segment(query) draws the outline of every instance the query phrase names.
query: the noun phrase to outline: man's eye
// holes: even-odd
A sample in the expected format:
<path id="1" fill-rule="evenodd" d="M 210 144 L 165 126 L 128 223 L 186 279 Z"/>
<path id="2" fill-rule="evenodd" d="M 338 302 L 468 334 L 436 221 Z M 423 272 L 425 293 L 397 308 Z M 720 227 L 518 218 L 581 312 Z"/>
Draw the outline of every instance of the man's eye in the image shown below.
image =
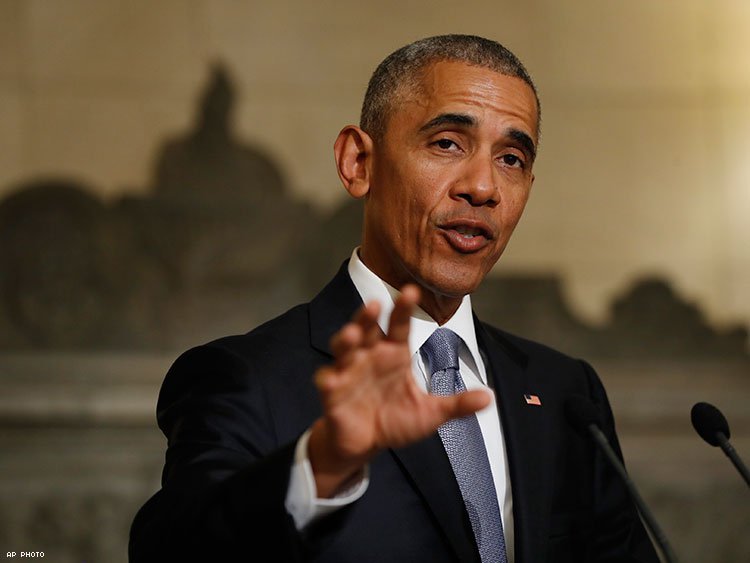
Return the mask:
<path id="1" fill-rule="evenodd" d="M 436 144 L 439 148 L 444 149 L 449 149 L 457 145 L 456 144 L 455 142 L 449 139 L 441 139 L 437 141 L 436 140 Z"/>
<path id="2" fill-rule="evenodd" d="M 524 164 L 522 160 L 517 156 L 513 154 L 506 154 L 501 157 L 504 164 L 514 167 L 519 167 L 523 168 Z"/>

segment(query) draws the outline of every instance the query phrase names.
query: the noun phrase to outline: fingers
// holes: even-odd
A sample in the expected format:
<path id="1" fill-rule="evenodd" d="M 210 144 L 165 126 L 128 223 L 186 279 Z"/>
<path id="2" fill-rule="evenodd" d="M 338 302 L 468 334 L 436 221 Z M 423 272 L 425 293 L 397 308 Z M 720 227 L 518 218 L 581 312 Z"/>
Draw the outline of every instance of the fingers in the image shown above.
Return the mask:
<path id="1" fill-rule="evenodd" d="M 330 367 L 322 367 L 317 370 L 314 375 L 314 382 L 320 393 L 325 396 L 326 393 L 330 393 L 335 389 L 338 378 L 338 372 Z"/>
<path id="2" fill-rule="evenodd" d="M 419 301 L 420 293 L 418 287 L 410 284 L 403 287 L 400 295 L 397 299 L 390 317 L 387 337 L 390 341 L 407 343 L 408 339 L 411 313 Z"/>
<path id="3" fill-rule="evenodd" d="M 336 359 L 336 364 L 340 367 L 347 365 L 351 362 L 354 353 L 361 344 L 363 336 L 362 330 L 360 326 L 354 322 L 350 322 L 343 326 L 331 339 L 331 349 L 333 354 Z"/>
<path id="4" fill-rule="evenodd" d="M 384 338 L 378 322 L 380 311 L 380 304 L 374 301 L 362 306 L 351 320 L 331 338 L 331 348 L 336 360 L 336 365 L 341 368 L 350 365 L 356 351 L 365 348 L 370 348 Z M 390 317 L 387 340 L 394 342 L 407 343 L 408 339 L 411 313 L 419 300 L 420 294 L 416 285 L 405 285 L 396 301 Z"/>
<path id="5" fill-rule="evenodd" d="M 371 302 L 362 306 L 351 321 L 342 327 L 331 339 L 331 348 L 335 358 L 337 366 L 344 367 L 350 364 L 355 352 L 361 348 L 371 346 L 383 336 L 377 321 L 381 306 L 376 302 Z"/>
<path id="6" fill-rule="evenodd" d="M 380 305 L 377 301 L 372 301 L 363 306 L 357 313 L 354 318 L 353 322 L 358 323 L 363 331 L 362 340 L 362 345 L 368 347 L 373 345 L 382 338 L 383 334 L 378 323 L 378 319 L 380 312 Z"/>

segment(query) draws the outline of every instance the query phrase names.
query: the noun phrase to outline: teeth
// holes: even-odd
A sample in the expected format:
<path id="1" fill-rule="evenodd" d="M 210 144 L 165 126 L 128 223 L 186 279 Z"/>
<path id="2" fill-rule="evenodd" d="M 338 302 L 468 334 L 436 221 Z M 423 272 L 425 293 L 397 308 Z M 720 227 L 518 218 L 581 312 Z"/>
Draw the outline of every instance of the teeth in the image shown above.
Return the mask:
<path id="1" fill-rule="evenodd" d="M 455 231 L 466 238 L 472 238 L 479 235 L 480 231 L 477 229 L 470 228 L 463 226 L 459 226 L 455 228 Z"/>

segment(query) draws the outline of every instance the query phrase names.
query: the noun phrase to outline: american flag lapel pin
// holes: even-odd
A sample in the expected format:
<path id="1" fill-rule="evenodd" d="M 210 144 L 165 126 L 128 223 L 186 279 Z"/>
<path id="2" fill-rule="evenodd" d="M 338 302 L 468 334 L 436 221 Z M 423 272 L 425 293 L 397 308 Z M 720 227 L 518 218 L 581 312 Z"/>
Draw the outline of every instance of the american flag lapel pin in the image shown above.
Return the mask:
<path id="1" fill-rule="evenodd" d="M 539 397 L 539 396 L 531 394 L 524 394 L 524 398 L 527 405 L 541 406 L 541 401 Z"/>

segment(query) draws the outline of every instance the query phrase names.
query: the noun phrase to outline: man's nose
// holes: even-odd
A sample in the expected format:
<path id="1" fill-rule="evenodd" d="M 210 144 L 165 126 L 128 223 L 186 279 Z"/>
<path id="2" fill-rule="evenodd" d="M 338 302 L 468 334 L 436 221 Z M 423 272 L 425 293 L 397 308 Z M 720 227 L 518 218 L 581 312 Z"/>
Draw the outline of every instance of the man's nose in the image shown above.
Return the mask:
<path id="1" fill-rule="evenodd" d="M 481 206 L 486 205 L 493 207 L 499 203 L 500 197 L 499 189 L 497 184 L 499 180 L 493 159 L 484 155 L 475 155 L 465 162 L 465 170 L 461 180 L 455 187 L 455 196 L 464 199 L 473 206 Z"/>

